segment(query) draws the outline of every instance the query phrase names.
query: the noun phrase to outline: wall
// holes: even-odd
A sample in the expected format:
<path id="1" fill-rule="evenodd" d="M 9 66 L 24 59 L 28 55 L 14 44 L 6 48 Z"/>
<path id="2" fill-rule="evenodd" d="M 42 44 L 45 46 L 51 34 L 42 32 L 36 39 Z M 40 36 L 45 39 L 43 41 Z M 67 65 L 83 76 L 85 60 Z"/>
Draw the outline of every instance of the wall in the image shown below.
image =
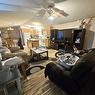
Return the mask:
<path id="1" fill-rule="evenodd" d="M 89 21 L 90 18 L 87 18 L 86 21 L 87 23 L 88 21 L 89 23 L 88 26 L 87 24 L 85 28 L 86 28 L 85 40 L 84 43 L 84 48 L 88 49 L 89 48 L 95 48 L 95 17 L 94 19 L 93 17 L 91 21 L 89 22 Z M 79 28 L 79 27 L 81 24 L 82 20 L 77 20 L 77 21 L 66 23 L 58 25 L 53 26 L 53 29 L 68 29 L 75 28 Z"/>
<path id="2" fill-rule="evenodd" d="M 30 39 L 30 33 L 28 32 L 23 32 L 24 39 L 25 45 L 26 47 L 27 45 L 27 39 Z"/>
<path id="3" fill-rule="evenodd" d="M 68 29 L 75 28 L 79 28 L 79 26 L 81 22 L 79 19 L 78 21 L 70 22 L 58 25 L 55 25 L 54 24 L 53 29 Z"/>

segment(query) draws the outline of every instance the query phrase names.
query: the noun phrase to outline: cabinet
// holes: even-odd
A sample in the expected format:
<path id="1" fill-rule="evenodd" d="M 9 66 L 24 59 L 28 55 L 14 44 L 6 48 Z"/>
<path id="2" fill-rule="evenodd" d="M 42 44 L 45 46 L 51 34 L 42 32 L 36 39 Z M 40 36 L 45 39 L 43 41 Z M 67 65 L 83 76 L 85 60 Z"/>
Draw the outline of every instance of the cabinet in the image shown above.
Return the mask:
<path id="1" fill-rule="evenodd" d="M 73 32 L 73 44 L 79 49 L 83 49 L 84 42 L 85 36 L 85 34 L 86 30 L 84 29 L 74 29 Z"/>
<path id="2" fill-rule="evenodd" d="M 27 45 L 29 49 L 34 47 L 38 47 L 39 45 L 39 40 L 37 39 L 30 39 L 28 40 L 27 41 Z"/>

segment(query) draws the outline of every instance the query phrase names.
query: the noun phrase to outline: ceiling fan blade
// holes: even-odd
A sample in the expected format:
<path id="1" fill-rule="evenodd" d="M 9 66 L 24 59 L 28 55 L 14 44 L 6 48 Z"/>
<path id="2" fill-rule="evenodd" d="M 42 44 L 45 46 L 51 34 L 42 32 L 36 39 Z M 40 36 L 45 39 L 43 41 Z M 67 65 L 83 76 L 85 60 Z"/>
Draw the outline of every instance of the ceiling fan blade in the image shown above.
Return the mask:
<path id="1" fill-rule="evenodd" d="M 60 14 L 66 17 L 69 15 L 68 13 L 64 12 L 60 12 Z"/>
<path id="2" fill-rule="evenodd" d="M 45 9 L 42 9 L 38 11 L 37 16 L 37 17 L 41 17 L 45 15 L 46 11 Z"/>
<path id="3" fill-rule="evenodd" d="M 55 7 L 53 8 L 54 10 L 55 11 L 64 16 L 67 17 L 69 15 L 65 12 L 63 11 L 65 10 L 61 10 Z"/>
<path id="4" fill-rule="evenodd" d="M 55 7 L 52 9 L 57 12 L 60 12 L 61 10 Z"/>
<path id="5" fill-rule="evenodd" d="M 66 1 L 67 0 L 51 0 L 55 3 L 58 3 Z"/>

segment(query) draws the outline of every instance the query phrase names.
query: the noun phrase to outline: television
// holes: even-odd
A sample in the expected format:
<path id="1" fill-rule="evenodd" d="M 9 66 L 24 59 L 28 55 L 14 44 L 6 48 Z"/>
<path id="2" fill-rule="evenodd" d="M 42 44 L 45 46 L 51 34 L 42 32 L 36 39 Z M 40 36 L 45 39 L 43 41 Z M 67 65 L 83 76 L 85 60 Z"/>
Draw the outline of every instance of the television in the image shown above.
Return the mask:
<path id="1" fill-rule="evenodd" d="M 58 41 L 62 41 L 64 37 L 64 32 L 62 31 L 58 31 L 57 34 L 57 39 Z"/>

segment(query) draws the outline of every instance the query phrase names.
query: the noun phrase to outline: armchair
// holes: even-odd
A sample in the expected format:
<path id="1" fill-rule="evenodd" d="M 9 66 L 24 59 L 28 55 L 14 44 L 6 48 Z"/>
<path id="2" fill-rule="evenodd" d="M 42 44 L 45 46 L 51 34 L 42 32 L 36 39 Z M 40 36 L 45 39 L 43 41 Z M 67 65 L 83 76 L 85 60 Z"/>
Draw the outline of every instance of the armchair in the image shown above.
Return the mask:
<path id="1" fill-rule="evenodd" d="M 18 47 L 11 47 L 9 50 L 6 46 L 5 48 L 6 50 L 2 55 L 3 60 L 11 58 L 17 56 L 23 58 L 23 61 L 24 59 L 25 63 L 28 63 L 28 59 L 29 57 L 27 53 L 25 52 L 23 51 L 25 50 L 22 50 Z"/>
<path id="2" fill-rule="evenodd" d="M 68 93 L 82 93 L 78 95 L 95 95 L 95 89 L 94 91 L 95 85 L 95 50 L 92 50 L 90 51 L 86 54 L 80 57 L 79 59 L 70 71 L 69 71 L 61 66 L 62 65 L 56 64 L 55 64 L 52 62 L 46 65 L 45 72 L 45 77 L 47 77 L 48 76 L 50 80 L 60 87 L 61 88 Z M 87 94 L 84 94 L 85 93 Z"/>

